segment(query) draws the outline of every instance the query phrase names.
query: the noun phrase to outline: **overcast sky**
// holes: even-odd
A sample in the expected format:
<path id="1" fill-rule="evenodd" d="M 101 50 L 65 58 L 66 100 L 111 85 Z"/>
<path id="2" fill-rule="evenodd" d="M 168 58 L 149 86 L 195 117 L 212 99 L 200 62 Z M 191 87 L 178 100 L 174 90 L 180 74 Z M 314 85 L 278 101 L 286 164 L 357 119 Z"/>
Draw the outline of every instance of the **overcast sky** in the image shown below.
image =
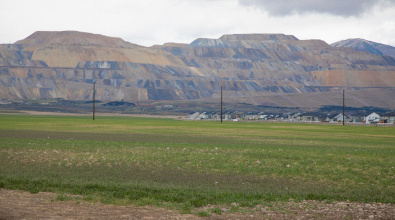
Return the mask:
<path id="1" fill-rule="evenodd" d="M 18 40 L 23 39 L 36 31 L 54 31 L 73 30 L 101 34 L 114 37 L 119 37 L 130 42 L 145 46 L 150 46 L 167 42 L 189 43 L 198 38 L 218 38 L 224 34 L 259 33 L 281 33 L 293 35 L 300 39 L 321 39 L 329 43 L 350 38 L 361 38 L 395 46 L 395 0 L 0 0 L 0 43 L 13 43 Z"/>

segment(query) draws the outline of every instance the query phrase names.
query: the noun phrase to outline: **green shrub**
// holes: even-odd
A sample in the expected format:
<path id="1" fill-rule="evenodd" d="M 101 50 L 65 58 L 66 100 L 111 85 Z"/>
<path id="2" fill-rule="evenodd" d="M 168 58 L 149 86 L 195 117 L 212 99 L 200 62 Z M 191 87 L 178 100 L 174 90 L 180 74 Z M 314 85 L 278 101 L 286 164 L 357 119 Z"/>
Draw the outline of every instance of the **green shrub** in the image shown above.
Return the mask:
<path id="1" fill-rule="evenodd" d="M 210 213 L 204 211 L 200 211 L 196 214 L 200 217 L 207 217 L 211 216 Z"/>
<path id="2" fill-rule="evenodd" d="M 222 210 L 218 207 L 211 209 L 210 211 L 213 213 L 220 215 L 222 215 Z"/>
<path id="3" fill-rule="evenodd" d="M 181 206 L 180 213 L 183 214 L 190 214 L 192 210 L 192 205 L 189 203 L 185 203 L 181 204 Z"/>

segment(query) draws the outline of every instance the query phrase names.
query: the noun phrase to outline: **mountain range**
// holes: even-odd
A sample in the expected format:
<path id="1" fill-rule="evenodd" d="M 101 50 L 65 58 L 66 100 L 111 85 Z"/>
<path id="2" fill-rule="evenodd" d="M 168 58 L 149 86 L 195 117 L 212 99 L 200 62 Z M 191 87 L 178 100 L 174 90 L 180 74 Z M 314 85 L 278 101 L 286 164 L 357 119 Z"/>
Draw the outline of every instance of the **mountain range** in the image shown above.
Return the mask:
<path id="1" fill-rule="evenodd" d="M 349 43 L 341 42 L 330 45 L 321 40 L 300 40 L 291 35 L 277 34 L 240 34 L 224 35 L 217 39 L 198 38 L 189 44 L 171 43 L 149 47 L 144 47 L 116 38 L 95 34 L 72 31 L 48 32 L 40 31 L 12 44 L 0 44 L 0 99 L 49 99 L 60 98 L 70 100 L 91 100 L 93 95 L 93 83 L 96 83 L 96 99 L 103 101 L 120 101 L 137 102 L 166 100 L 170 101 L 181 100 L 218 101 L 222 85 L 226 102 L 273 106 L 318 107 L 324 105 L 341 105 L 342 96 L 341 91 L 346 88 L 347 106 L 377 106 L 395 109 L 395 58 L 390 54 L 382 52 L 384 47 L 379 44 L 370 44 L 369 48 L 379 48 L 366 51 L 359 51 L 360 45 L 365 45 L 365 41 Z"/>

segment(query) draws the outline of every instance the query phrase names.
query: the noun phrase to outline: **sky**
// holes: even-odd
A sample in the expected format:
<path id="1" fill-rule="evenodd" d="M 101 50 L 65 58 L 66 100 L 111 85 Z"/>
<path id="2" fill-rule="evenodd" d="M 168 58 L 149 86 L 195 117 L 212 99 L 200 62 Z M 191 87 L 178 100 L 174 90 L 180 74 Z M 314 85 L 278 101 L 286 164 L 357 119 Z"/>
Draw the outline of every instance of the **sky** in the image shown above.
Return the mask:
<path id="1" fill-rule="evenodd" d="M 301 40 L 320 39 L 330 44 L 340 40 L 352 38 L 359 38 L 395 46 L 395 0 L 0 0 L 0 43 L 5 44 L 12 43 L 25 38 L 36 31 L 59 31 L 72 30 L 100 34 L 113 37 L 119 37 L 127 41 L 144 46 L 150 46 L 168 42 L 189 43 L 198 38 L 218 38 L 225 34 L 272 33 L 279 33 L 293 35 Z"/>

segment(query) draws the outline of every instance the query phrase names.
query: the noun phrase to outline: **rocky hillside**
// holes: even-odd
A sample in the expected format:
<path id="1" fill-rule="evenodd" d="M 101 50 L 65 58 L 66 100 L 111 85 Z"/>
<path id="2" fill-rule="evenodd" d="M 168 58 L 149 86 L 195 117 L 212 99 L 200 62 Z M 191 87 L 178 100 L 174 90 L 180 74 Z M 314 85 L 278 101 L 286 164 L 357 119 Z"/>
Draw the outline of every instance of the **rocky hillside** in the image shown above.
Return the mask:
<path id="1" fill-rule="evenodd" d="M 225 35 L 218 39 L 198 39 L 189 44 L 166 44 L 149 48 L 136 45 L 120 39 L 101 35 L 69 31 L 63 32 L 37 32 L 26 38 L 13 44 L 0 45 L 0 99 L 8 99 L 59 98 L 77 100 L 92 99 L 92 84 L 96 81 L 97 99 L 103 101 L 112 101 L 123 100 L 131 102 L 157 100 L 218 100 L 222 84 L 228 102 L 250 103 L 257 105 L 292 106 L 307 107 L 336 104 L 339 98 L 332 96 L 344 87 L 351 92 L 353 98 L 348 105 L 376 105 L 395 108 L 395 104 L 386 98 L 395 96 L 395 58 L 363 52 L 348 48 L 337 48 L 319 40 L 299 40 L 293 36 L 278 34 L 257 34 Z M 383 95 L 375 97 L 371 94 L 380 94 L 380 90 Z"/>
<path id="2" fill-rule="evenodd" d="M 331 45 L 331 46 L 336 47 L 347 47 L 352 48 L 358 51 L 362 51 L 367 52 L 374 54 L 381 55 L 386 55 L 395 58 L 395 47 L 374 42 L 362 39 L 356 38 L 358 39 L 349 39 L 336 42 L 332 44 Z"/>

